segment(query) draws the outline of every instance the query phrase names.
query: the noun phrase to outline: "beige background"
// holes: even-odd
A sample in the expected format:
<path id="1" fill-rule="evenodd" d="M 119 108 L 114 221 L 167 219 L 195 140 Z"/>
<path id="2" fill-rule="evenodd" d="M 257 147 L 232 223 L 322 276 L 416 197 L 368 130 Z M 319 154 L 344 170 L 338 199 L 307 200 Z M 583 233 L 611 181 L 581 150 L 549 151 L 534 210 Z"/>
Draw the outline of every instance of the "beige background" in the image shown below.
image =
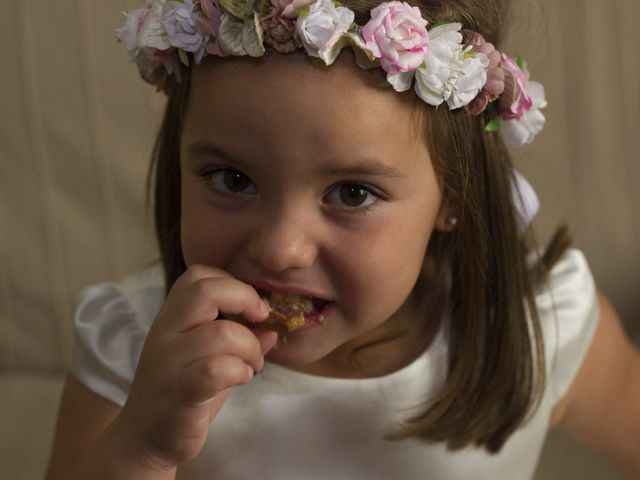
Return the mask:
<path id="1" fill-rule="evenodd" d="M 86 284 L 124 276 L 156 258 L 150 218 L 144 207 L 145 176 L 152 139 L 162 107 L 162 99 L 138 79 L 134 68 L 126 63 L 125 50 L 114 42 L 114 29 L 119 23 L 118 11 L 137 8 L 139 1 L 111 0 L 23 0 L 4 3 L 0 23 L 0 46 L 3 60 L 0 94 L 0 333 L 0 462 L 3 479 L 36 479 L 42 474 L 51 438 L 62 375 L 70 360 L 72 340 L 71 317 L 74 295 Z M 513 0 L 519 9 L 510 42 L 529 62 L 535 78 L 546 85 L 549 102 L 547 127 L 532 146 L 518 153 L 517 163 L 539 192 L 543 209 L 536 222 L 541 240 L 546 240 L 555 224 L 566 222 L 575 234 L 576 244 L 586 252 L 597 280 L 619 310 L 630 332 L 637 332 L 640 321 L 640 194 L 640 155 L 636 144 L 640 129 L 640 56 L 638 46 L 640 3 L 636 0 Z M 563 436 L 555 433 L 548 441 L 538 479 L 580 478 L 585 479 L 622 478 L 613 468 Z"/>

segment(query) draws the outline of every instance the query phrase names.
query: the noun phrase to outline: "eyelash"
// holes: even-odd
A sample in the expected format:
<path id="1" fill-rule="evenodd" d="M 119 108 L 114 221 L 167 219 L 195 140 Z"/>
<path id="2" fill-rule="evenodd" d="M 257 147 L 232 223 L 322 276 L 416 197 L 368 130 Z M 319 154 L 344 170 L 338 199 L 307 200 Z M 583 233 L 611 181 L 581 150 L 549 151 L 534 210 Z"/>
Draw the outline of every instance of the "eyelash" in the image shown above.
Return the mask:
<path id="1" fill-rule="evenodd" d="M 335 191 L 341 187 L 353 187 L 362 190 L 375 197 L 371 203 L 362 207 L 358 207 L 338 206 L 343 210 L 352 213 L 365 214 L 378 206 L 381 201 L 385 201 L 386 197 L 378 190 L 367 184 L 356 181 L 344 181 L 332 186 L 322 198 L 326 198 L 330 193 Z M 242 175 L 253 184 L 251 179 L 239 170 L 228 167 L 206 167 L 197 173 L 207 188 L 213 192 L 236 196 L 242 196 L 251 195 L 229 191 L 222 191 L 211 184 L 214 175 L 221 173 L 238 173 Z"/>
<path id="2" fill-rule="evenodd" d="M 364 206 L 358 207 L 338 206 L 342 209 L 350 213 L 365 214 L 379 206 L 380 202 L 385 200 L 385 198 L 381 192 L 367 184 L 355 181 L 343 181 L 331 187 L 325 195 L 325 197 L 341 187 L 355 187 L 355 188 L 366 192 L 376 198 L 369 204 Z"/>
<path id="3" fill-rule="evenodd" d="M 237 173 L 242 175 L 253 184 L 249 177 L 247 176 L 239 170 L 233 168 L 225 167 L 207 167 L 198 172 L 198 174 L 207 188 L 211 191 L 216 193 L 220 193 L 237 196 L 235 195 L 243 196 L 248 195 L 237 192 L 227 191 L 222 191 L 214 186 L 213 183 L 214 175 L 222 173 Z"/>

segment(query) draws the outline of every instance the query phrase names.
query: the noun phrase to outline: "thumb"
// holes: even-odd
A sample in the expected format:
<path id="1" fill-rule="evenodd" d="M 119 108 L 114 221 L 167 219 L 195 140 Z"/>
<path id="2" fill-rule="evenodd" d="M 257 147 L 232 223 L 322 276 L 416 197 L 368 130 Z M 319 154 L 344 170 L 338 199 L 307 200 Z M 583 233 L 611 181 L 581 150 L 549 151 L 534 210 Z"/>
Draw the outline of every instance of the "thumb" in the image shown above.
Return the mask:
<path id="1" fill-rule="evenodd" d="M 274 347 L 276 343 L 278 338 L 278 334 L 274 331 L 262 330 L 257 330 L 254 332 L 260 343 L 262 350 L 263 355 L 265 355 Z"/>

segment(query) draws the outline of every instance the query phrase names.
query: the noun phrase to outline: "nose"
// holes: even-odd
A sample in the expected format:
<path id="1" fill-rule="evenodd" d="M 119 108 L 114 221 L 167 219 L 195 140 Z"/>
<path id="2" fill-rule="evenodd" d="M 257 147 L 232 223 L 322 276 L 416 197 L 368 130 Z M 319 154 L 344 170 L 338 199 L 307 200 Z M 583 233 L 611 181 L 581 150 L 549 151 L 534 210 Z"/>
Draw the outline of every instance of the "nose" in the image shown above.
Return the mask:
<path id="1" fill-rule="evenodd" d="M 271 215 L 264 216 L 259 226 L 255 230 L 249 246 L 249 258 L 263 268 L 273 272 L 282 272 L 292 269 L 298 269 L 309 268 L 315 263 L 318 251 L 316 243 L 313 238 L 313 234 L 309 219 L 305 217 L 304 212 L 272 212 Z"/>

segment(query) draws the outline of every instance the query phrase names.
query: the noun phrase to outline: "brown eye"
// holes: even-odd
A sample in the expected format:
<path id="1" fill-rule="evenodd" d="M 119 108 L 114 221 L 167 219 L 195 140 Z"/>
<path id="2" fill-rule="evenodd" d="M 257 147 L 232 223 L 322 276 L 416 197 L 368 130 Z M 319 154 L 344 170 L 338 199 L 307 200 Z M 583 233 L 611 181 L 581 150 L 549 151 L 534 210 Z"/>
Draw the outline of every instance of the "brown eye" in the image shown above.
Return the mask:
<path id="1" fill-rule="evenodd" d="M 229 171 L 224 173 L 223 180 L 226 188 L 231 191 L 236 193 L 240 193 L 246 190 L 252 183 L 248 177 L 241 173 L 236 171 Z"/>
<path id="2" fill-rule="evenodd" d="M 210 173 L 210 182 L 212 189 L 225 193 L 229 193 L 245 195 L 251 195 L 256 193 L 257 189 L 251 179 L 240 171 L 232 169 L 221 169 Z"/>
<path id="3" fill-rule="evenodd" d="M 356 210 L 361 210 L 373 205 L 380 199 L 380 195 L 374 192 L 370 187 L 359 184 L 345 183 L 334 187 L 326 196 L 325 199 L 328 203 L 341 207 Z"/>
<path id="4" fill-rule="evenodd" d="M 340 187 L 340 198 L 343 204 L 350 207 L 356 207 L 360 206 L 366 202 L 368 198 L 371 194 L 366 190 L 356 185 L 345 185 Z"/>

